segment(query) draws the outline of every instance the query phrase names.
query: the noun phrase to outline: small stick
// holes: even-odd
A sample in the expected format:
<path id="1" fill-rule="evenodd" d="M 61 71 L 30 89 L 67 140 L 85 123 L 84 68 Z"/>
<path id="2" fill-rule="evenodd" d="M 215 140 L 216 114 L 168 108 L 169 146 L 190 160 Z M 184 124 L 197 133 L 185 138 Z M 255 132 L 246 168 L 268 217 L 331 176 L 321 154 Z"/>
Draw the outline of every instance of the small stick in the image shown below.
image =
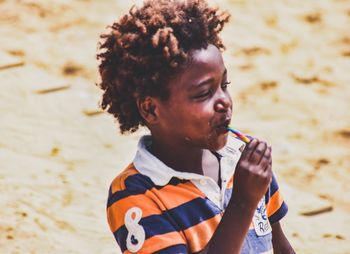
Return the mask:
<path id="1" fill-rule="evenodd" d="M 246 143 L 249 143 L 250 141 L 250 139 L 239 131 L 231 127 L 226 128 L 231 132 L 238 136 L 240 139 Z"/>
<path id="2" fill-rule="evenodd" d="M 317 208 L 313 210 L 308 211 L 300 212 L 301 215 L 308 216 L 318 215 L 319 214 L 329 212 L 333 210 L 333 206 L 331 205 L 323 207 L 320 208 Z"/>

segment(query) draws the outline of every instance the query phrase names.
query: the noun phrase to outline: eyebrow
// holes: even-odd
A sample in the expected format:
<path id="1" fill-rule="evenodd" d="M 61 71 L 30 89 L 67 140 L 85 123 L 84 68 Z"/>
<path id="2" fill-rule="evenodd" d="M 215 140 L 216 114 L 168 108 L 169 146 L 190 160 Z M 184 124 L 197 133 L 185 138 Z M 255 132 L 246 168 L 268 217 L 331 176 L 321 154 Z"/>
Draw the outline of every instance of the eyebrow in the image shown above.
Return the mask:
<path id="1" fill-rule="evenodd" d="M 212 77 L 195 84 L 192 84 L 191 87 L 191 89 L 195 89 L 200 87 L 206 84 L 210 83 L 214 81 L 214 78 Z M 227 74 L 227 70 L 226 67 L 223 73 L 222 76 L 223 77 Z"/>

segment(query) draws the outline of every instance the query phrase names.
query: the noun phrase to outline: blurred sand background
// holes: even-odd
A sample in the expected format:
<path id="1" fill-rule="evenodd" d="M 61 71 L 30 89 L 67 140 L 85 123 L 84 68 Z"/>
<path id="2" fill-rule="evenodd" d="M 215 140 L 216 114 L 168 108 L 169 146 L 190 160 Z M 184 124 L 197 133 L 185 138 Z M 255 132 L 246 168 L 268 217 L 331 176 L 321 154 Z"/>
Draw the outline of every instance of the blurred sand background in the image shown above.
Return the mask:
<path id="1" fill-rule="evenodd" d="M 98 80 L 95 55 L 99 34 L 110 24 L 128 10 L 135 1 L 51 0 L 0 0 L 0 233 L 0 253 L 120 253 L 106 222 L 105 207 L 109 183 L 133 158 L 138 138 L 147 131 L 143 130 L 133 135 L 121 136 L 112 117 L 99 111 L 100 92 L 94 85 Z M 283 222 L 286 234 L 298 253 L 350 253 L 350 4 L 350 0 L 311 0 L 307 1 L 279 0 L 229 0 L 212 2 L 232 13 L 232 20 L 222 33 L 227 49 L 224 55 L 232 83 L 230 90 L 234 100 L 233 125 L 244 132 L 267 140 L 273 146 L 274 168 L 290 210 Z"/>

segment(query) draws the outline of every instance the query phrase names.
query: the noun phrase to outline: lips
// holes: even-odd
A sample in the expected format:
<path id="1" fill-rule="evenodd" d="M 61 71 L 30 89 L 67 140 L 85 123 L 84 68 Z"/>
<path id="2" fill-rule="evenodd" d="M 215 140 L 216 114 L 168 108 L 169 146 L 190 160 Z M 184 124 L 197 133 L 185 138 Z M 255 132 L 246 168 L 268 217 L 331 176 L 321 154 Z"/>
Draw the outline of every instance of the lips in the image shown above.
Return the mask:
<path id="1" fill-rule="evenodd" d="M 231 121 L 231 119 L 229 118 L 227 118 L 224 120 L 216 126 L 217 132 L 220 134 L 224 134 L 228 132 L 228 130 L 227 129 Z"/>

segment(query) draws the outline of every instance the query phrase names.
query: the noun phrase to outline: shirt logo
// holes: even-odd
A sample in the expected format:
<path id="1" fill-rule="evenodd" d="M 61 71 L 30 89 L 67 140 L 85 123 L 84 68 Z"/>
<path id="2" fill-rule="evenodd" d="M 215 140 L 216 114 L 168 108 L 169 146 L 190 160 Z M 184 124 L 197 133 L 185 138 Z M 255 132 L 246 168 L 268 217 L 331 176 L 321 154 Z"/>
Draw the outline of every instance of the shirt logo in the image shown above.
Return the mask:
<path id="1" fill-rule="evenodd" d="M 253 224 L 255 229 L 256 234 L 259 236 L 263 236 L 269 234 L 272 230 L 271 226 L 269 222 L 266 210 L 265 201 L 265 197 L 263 197 L 260 201 L 256 210 L 254 214 L 253 220 Z"/>
<path id="2" fill-rule="evenodd" d="M 139 207 L 134 207 L 129 209 L 126 213 L 124 220 L 126 229 L 128 230 L 128 236 L 127 234 L 126 244 L 127 248 L 130 252 L 135 253 L 141 249 L 144 243 L 145 239 L 145 233 L 144 229 L 139 223 L 142 217 L 142 211 Z"/>

